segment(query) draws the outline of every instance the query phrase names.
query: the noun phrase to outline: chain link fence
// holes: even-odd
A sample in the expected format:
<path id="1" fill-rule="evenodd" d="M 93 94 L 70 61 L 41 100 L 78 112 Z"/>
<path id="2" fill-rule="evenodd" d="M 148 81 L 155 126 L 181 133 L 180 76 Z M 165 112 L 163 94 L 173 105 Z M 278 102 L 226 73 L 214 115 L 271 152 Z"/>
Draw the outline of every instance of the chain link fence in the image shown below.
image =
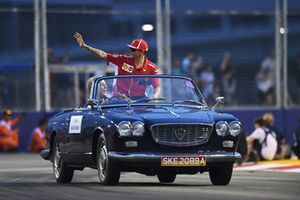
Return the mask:
<path id="1" fill-rule="evenodd" d="M 283 47 L 282 41 L 276 38 L 276 22 L 284 18 L 276 19 L 276 2 L 282 3 L 282 0 L 249 1 L 229 0 L 225 2 L 221 0 L 201 1 L 183 0 L 171 0 L 170 5 L 171 67 L 172 74 L 189 76 L 197 83 L 210 105 L 214 103 L 214 99 L 218 96 L 225 96 L 225 108 L 233 108 L 266 106 L 272 108 L 278 107 L 278 98 L 276 86 L 283 88 L 283 81 L 276 76 L 276 41 L 280 42 L 281 52 Z M 94 57 L 77 45 L 73 37 L 74 32 L 80 32 L 88 45 L 112 53 L 128 53 L 126 45 L 136 38 L 144 38 L 150 46 L 148 58 L 157 64 L 156 1 L 126 1 L 105 1 L 89 1 L 85 4 L 73 1 L 60 2 L 52 1 L 47 1 L 47 50 L 50 84 L 50 106 L 52 110 L 83 105 L 87 99 L 86 82 L 87 78 L 94 75 L 114 74 L 113 68 L 107 68 L 105 62 Z M 0 25 L 2 29 L 0 33 L 0 108 L 11 107 L 21 111 L 35 110 L 35 100 L 34 15 L 34 1 L 28 1 L 24 3 L 2 4 L 0 11 Z M 288 32 L 287 57 L 288 107 L 300 107 L 300 25 L 300 3 L 295 0 L 289 0 L 288 5 Z M 143 24 L 153 25 L 154 29 L 150 31 L 142 31 Z M 164 73 L 164 67 L 159 65 L 161 73 Z M 286 30 L 280 27 L 283 34 Z"/>
<path id="2" fill-rule="evenodd" d="M 34 33 L 34 15 L 32 5 L 24 6 L 16 6 L 0 5 L 0 24 L 1 28 L 0 35 L 0 108 L 5 108 L 10 107 L 19 110 L 34 110 L 35 106 L 34 87 L 35 82 L 34 77 L 34 45 L 33 41 Z"/>

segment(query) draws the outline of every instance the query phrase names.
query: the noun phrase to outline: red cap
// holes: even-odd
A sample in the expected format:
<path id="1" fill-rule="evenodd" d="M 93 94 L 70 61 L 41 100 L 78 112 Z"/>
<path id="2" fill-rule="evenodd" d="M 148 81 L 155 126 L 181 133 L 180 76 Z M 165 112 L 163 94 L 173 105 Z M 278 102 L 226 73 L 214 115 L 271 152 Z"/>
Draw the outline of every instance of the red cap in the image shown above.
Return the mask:
<path id="1" fill-rule="evenodd" d="M 135 39 L 135 41 L 134 39 L 130 45 L 126 45 L 130 48 L 140 50 L 144 52 L 147 52 L 148 50 L 148 45 L 146 41 L 142 39 Z"/>

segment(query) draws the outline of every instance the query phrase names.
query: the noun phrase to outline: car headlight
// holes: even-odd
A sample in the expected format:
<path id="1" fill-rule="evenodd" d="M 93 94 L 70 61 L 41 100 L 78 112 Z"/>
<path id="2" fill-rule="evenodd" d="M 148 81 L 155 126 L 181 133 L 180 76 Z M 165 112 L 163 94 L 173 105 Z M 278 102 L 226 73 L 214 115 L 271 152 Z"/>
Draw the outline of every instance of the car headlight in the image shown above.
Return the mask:
<path id="1" fill-rule="evenodd" d="M 225 136 L 228 129 L 228 125 L 227 123 L 223 121 L 220 121 L 216 123 L 216 131 L 219 136 Z"/>
<path id="2" fill-rule="evenodd" d="M 239 135 L 241 131 L 241 127 L 240 122 L 236 121 L 234 121 L 230 123 L 229 126 L 229 131 L 232 136 L 237 136 Z"/>
<path id="3" fill-rule="evenodd" d="M 131 126 L 130 122 L 126 121 L 121 121 L 118 125 L 118 130 L 120 134 L 120 136 L 130 136 L 131 132 Z"/>
<path id="4" fill-rule="evenodd" d="M 142 136 L 145 130 L 144 127 L 144 123 L 137 121 L 138 122 L 134 122 L 132 125 L 132 132 L 134 136 Z"/>

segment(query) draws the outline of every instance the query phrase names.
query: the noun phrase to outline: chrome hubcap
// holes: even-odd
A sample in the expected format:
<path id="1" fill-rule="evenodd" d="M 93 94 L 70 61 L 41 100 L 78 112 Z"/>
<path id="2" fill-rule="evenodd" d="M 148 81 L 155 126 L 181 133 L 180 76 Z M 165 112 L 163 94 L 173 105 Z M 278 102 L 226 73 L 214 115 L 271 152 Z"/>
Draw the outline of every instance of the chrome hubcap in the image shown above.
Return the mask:
<path id="1" fill-rule="evenodd" d="M 61 171 L 61 160 L 59 148 L 57 145 L 55 148 L 54 156 L 53 167 L 54 174 L 56 179 L 58 179 L 60 175 Z"/>
<path id="2" fill-rule="evenodd" d="M 100 149 L 98 157 L 99 155 L 99 161 L 98 165 L 99 167 L 98 172 L 100 180 L 100 181 L 104 181 L 105 177 L 106 177 L 107 161 L 108 158 L 106 145 L 103 143 L 102 142 Z"/>

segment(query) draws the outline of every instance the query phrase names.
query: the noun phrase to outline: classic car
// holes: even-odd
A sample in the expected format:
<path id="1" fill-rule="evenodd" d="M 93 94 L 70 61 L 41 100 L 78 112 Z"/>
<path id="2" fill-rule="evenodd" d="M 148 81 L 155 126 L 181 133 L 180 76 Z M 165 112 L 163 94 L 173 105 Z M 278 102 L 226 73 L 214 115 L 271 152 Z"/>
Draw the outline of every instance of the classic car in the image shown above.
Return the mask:
<path id="1" fill-rule="evenodd" d="M 178 76 L 160 75 L 125 75 L 121 76 L 107 76 L 94 78 L 91 85 L 89 98 L 86 104 L 80 108 L 66 109 L 50 118 L 47 125 L 46 132 L 47 148 L 41 152 L 41 156 L 53 163 L 53 172 L 57 183 L 69 183 L 72 179 L 74 170 L 83 170 L 86 166 L 97 170 L 100 182 L 104 185 L 115 185 L 119 183 L 121 172 L 135 172 L 150 176 L 157 176 L 160 183 L 173 183 L 177 174 L 195 174 L 207 172 L 213 185 L 226 185 L 230 182 L 234 163 L 241 155 L 236 151 L 241 129 L 241 122 L 231 114 L 216 112 L 215 107 L 223 101 L 223 97 L 217 97 L 215 106 L 209 107 L 194 82 L 190 78 Z"/>

